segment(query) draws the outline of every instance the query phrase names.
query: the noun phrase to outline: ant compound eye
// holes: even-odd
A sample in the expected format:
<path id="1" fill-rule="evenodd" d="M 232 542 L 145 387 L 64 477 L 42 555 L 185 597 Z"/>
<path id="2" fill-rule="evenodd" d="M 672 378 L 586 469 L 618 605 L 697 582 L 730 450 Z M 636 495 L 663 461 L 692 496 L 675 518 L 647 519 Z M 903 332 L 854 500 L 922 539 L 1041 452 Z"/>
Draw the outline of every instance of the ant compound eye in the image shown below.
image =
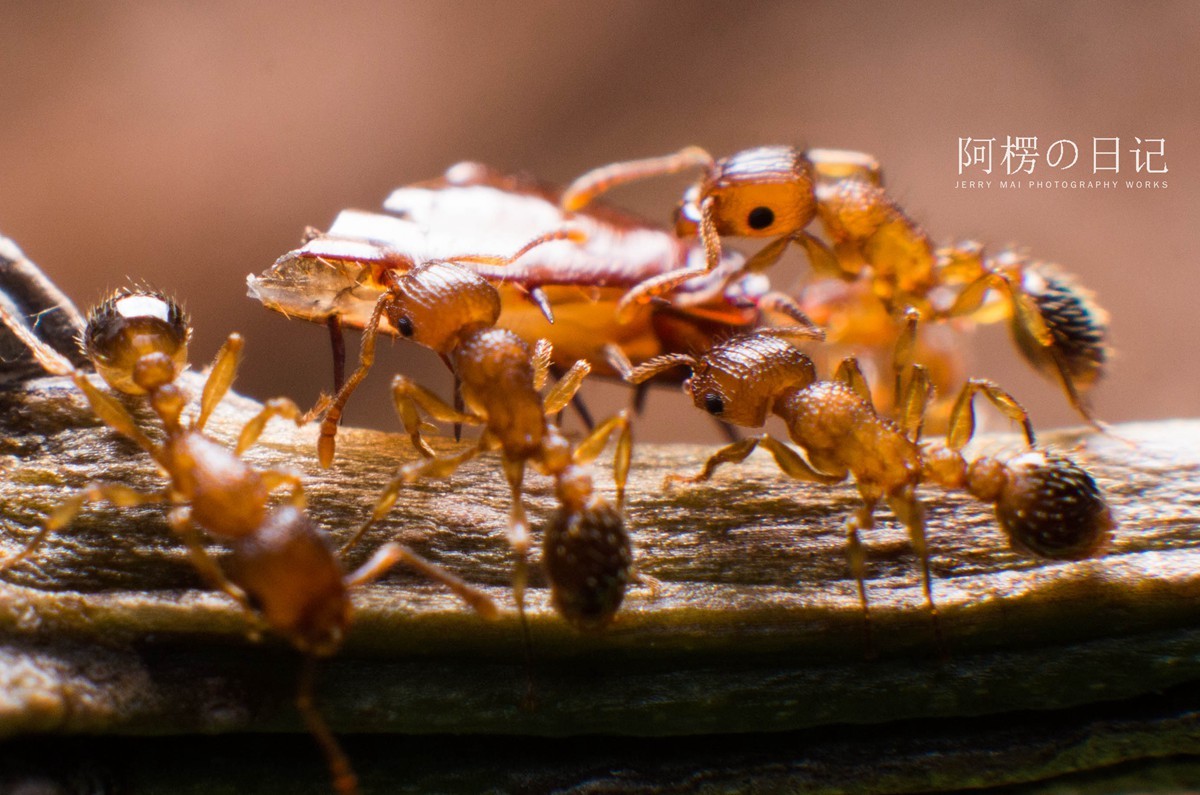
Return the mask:
<path id="1" fill-rule="evenodd" d="M 771 226 L 775 220 L 775 214 L 770 208 L 761 206 L 752 209 L 749 213 L 747 221 L 750 228 L 757 230 L 762 230 Z"/>
<path id="2" fill-rule="evenodd" d="M 704 397 L 704 407 L 710 414 L 719 415 L 724 411 L 724 402 L 720 396 L 714 393 L 707 393 Z"/>
<path id="3" fill-rule="evenodd" d="M 402 316 L 397 319 L 396 324 L 398 331 L 405 337 L 412 337 L 414 330 L 411 318 L 407 316 Z"/>

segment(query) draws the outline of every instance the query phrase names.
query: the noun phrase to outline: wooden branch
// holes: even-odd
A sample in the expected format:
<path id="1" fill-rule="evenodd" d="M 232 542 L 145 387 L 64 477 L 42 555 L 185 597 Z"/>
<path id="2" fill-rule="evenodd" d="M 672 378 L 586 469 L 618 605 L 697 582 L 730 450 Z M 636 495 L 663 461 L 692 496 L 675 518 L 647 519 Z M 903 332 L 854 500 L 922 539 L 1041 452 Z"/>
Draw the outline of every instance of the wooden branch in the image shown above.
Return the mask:
<path id="1" fill-rule="evenodd" d="M 683 445 L 637 446 L 626 514 L 640 568 L 662 582 L 658 593 L 636 586 L 610 631 L 581 636 L 552 613 L 544 583 L 535 576 L 529 598 L 537 708 L 522 710 L 523 650 L 508 588 L 512 563 L 505 537 L 509 495 L 495 458 L 483 457 L 447 480 L 406 488 L 390 517 L 349 558 L 351 567 L 388 539 L 398 538 L 489 591 L 509 612 L 488 623 L 419 578 L 398 572 L 357 595 L 355 626 L 342 653 L 323 668 L 320 703 L 340 733 L 407 734 L 402 755 L 389 744 L 350 736 L 346 745 L 370 788 L 401 779 L 419 789 L 480 788 L 539 791 L 588 783 L 634 791 L 698 791 L 705 786 L 892 792 L 1029 780 L 1128 760 L 1197 751 L 1200 734 L 1200 517 L 1197 506 L 1200 422 L 1121 425 L 1112 437 L 1072 431 L 1043 436 L 1096 474 L 1121 523 L 1106 557 L 1079 563 L 1044 563 L 1011 553 L 985 505 L 928 488 L 931 565 L 950 659 L 939 660 L 906 532 L 888 515 L 865 538 L 878 659 L 864 660 L 862 613 L 845 562 L 841 523 L 858 498 L 852 487 L 818 487 L 786 480 L 763 454 L 701 486 L 664 493 L 665 474 L 696 471 L 711 450 Z M 130 511 L 95 505 L 26 562 L 6 573 L 0 591 L 0 736 L 37 732 L 171 735 L 156 746 L 107 741 L 111 757 L 160 774 L 164 793 L 189 769 L 177 754 L 215 745 L 246 763 L 229 777 L 249 776 L 269 739 L 201 740 L 195 734 L 303 731 L 292 708 L 294 655 L 280 641 L 247 639 L 252 623 L 230 599 L 203 588 L 156 505 Z M 142 452 L 99 424 L 68 380 L 15 377 L 0 393 L 0 552 L 13 554 L 63 498 L 93 478 L 153 490 L 164 483 Z M 395 466 L 413 457 L 406 437 L 343 428 L 334 470 L 315 466 L 315 430 L 276 423 L 247 457 L 258 467 L 292 467 L 303 472 L 313 518 L 338 542 L 352 534 Z M 228 444 L 258 404 L 234 395 L 218 410 L 209 428 Z M 322 792 L 327 787 L 319 759 L 279 774 L 281 790 Z M 554 507 L 549 481 L 531 475 L 528 504 L 535 532 Z M 989 453 L 1017 448 L 1016 436 L 981 439 Z M 597 484 L 611 497 L 609 474 L 598 465 Z"/>

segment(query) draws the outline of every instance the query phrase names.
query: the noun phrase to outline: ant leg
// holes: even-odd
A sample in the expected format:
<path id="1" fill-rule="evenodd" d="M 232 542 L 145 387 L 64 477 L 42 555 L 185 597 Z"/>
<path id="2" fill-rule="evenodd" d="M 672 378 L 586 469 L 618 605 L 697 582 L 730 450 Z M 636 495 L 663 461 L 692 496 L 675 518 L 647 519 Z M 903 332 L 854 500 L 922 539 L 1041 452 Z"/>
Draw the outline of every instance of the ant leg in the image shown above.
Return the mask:
<path id="1" fill-rule="evenodd" d="M 720 238 L 716 231 L 714 201 L 710 197 L 700 204 L 701 215 L 700 236 L 705 249 L 706 260 L 703 267 L 687 267 L 646 279 L 631 288 L 619 301 L 616 308 L 616 318 L 619 323 L 629 322 L 637 305 L 645 304 L 668 293 L 676 287 L 692 278 L 710 273 L 718 267 L 722 256 Z"/>
<path id="2" fill-rule="evenodd" d="M 847 473 L 829 474 L 821 472 L 813 468 L 805 459 L 789 446 L 766 434 L 758 438 L 761 446 L 772 454 L 778 467 L 783 473 L 796 480 L 815 482 L 827 485 L 837 484 L 845 480 Z"/>
<path id="3" fill-rule="evenodd" d="M 981 392 L 1009 419 L 1021 423 L 1028 446 L 1032 448 L 1035 444 L 1035 436 L 1028 413 L 1008 392 L 989 380 L 972 378 L 963 387 L 951 411 L 949 430 L 947 434 L 947 445 L 951 450 L 960 451 L 972 438 L 975 428 L 974 397 L 976 393 Z"/>
<path id="4" fill-rule="evenodd" d="M 910 540 L 921 566 L 922 585 L 928 609 L 933 623 L 936 641 L 940 653 L 945 657 L 945 645 L 938 612 L 933 597 L 928 548 L 925 527 L 925 513 L 924 506 L 916 496 L 912 487 L 908 486 L 888 497 L 888 502 L 897 518 L 905 524 L 910 536 Z"/>
<path id="5" fill-rule="evenodd" d="M 359 366 L 343 385 L 334 398 L 321 424 L 318 442 L 318 456 L 320 464 L 323 468 L 328 468 L 332 463 L 335 452 L 337 427 L 346 404 L 350 397 L 367 374 L 374 361 L 376 341 L 378 330 L 384 311 L 394 299 L 391 292 L 385 292 L 379 298 L 368 321 L 363 330 Z"/>
<path id="6" fill-rule="evenodd" d="M 707 268 L 686 268 L 668 272 L 643 280 L 625 293 L 617 303 L 616 316 L 619 323 L 629 323 L 637 306 L 651 302 L 655 298 L 665 295 L 684 282 L 696 277 L 705 275 L 711 271 Z"/>
<path id="7" fill-rule="evenodd" d="M 472 609 L 484 618 L 492 619 L 498 616 L 499 611 L 494 601 L 485 593 L 469 585 L 462 579 L 425 559 L 406 546 L 395 542 L 390 542 L 381 547 L 369 560 L 348 576 L 345 581 L 348 588 L 357 588 L 375 580 L 399 563 L 403 563 L 430 579 L 445 586 L 459 597 Z"/>
<path id="8" fill-rule="evenodd" d="M 171 501 L 168 492 L 160 492 L 151 494 L 143 493 L 122 485 L 92 482 L 86 485 L 55 508 L 48 516 L 34 537 L 18 552 L 0 562 L 0 572 L 6 571 L 22 562 L 37 550 L 51 534 L 70 525 L 87 503 L 108 502 L 119 508 L 126 508 Z"/>
<path id="9" fill-rule="evenodd" d="M 721 448 L 708 459 L 702 472 L 690 478 L 672 474 L 668 475 L 663 483 L 665 488 L 677 482 L 696 483 L 710 479 L 717 468 L 726 463 L 741 463 L 760 444 L 772 454 L 780 470 L 794 479 L 829 484 L 839 483 L 845 479 L 846 472 L 830 474 L 813 469 L 800 455 L 786 445 L 767 434 L 756 437 L 751 437 Z"/>
<path id="10" fill-rule="evenodd" d="M 825 336 L 824 330 L 819 327 L 804 313 L 799 304 L 794 298 L 778 291 L 768 291 L 756 301 L 759 310 L 765 313 L 781 315 L 794 324 L 791 328 L 803 328 L 809 331 L 812 339 L 823 340 Z"/>
<path id="11" fill-rule="evenodd" d="M 921 365 L 912 365 L 912 374 L 903 401 L 897 408 L 899 425 L 903 434 L 914 442 L 919 442 L 923 431 L 923 425 L 928 404 L 934 393 L 934 387 L 930 379 L 927 368 Z"/>
<path id="12" fill-rule="evenodd" d="M 306 506 L 306 499 L 300 475 L 293 471 L 271 469 L 259 473 L 268 493 L 282 486 L 289 486 L 291 491 L 288 500 L 289 504 L 298 509 L 303 510 Z"/>
<path id="13" fill-rule="evenodd" d="M 863 494 L 863 503 L 853 514 L 844 521 L 843 528 L 846 534 L 846 552 L 849 569 L 856 582 L 860 605 L 863 612 L 866 655 L 869 659 L 876 656 L 873 639 L 873 625 L 865 586 L 866 568 L 866 554 L 859 535 L 859 530 L 871 530 L 874 525 L 874 510 L 877 499 Z"/>
<path id="14" fill-rule="evenodd" d="M 827 278 L 835 278 L 845 281 L 853 281 L 859 276 L 858 271 L 843 266 L 836 253 L 826 244 L 814 235 L 802 230 L 792 235 L 788 240 L 804 249 L 814 274 Z"/>
<path id="15" fill-rule="evenodd" d="M 259 412 L 245 424 L 239 435 L 234 454 L 239 456 L 255 443 L 272 417 L 279 416 L 294 422 L 297 427 L 302 427 L 311 417 L 311 413 L 303 415 L 297 405 L 290 399 L 283 397 L 276 397 L 267 401 Z"/>
<path id="16" fill-rule="evenodd" d="M 571 367 L 546 394 L 543 400 L 544 414 L 548 416 L 562 410 L 571 402 L 591 368 L 590 363 L 582 359 L 575 362 Z"/>
<path id="17" fill-rule="evenodd" d="M 0 320 L 26 347 L 42 367 L 49 373 L 55 375 L 75 375 L 75 369 L 69 360 L 35 334 L 18 313 L 17 307 L 1 302 L 0 307 Z M 74 307 L 70 305 L 70 310 L 74 312 Z"/>
<path id="18" fill-rule="evenodd" d="M 909 307 L 905 311 L 903 328 L 898 337 L 894 348 L 892 362 L 894 377 L 893 405 L 897 407 L 904 405 L 906 394 L 904 388 L 904 377 L 912 367 L 917 340 L 917 334 L 920 315 L 916 309 Z"/>
<path id="19" fill-rule="evenodd" d="M 340 315 L 331 315 L 326 321 L 330 337 L 331 346 L 334 393 L 340 392 L 345 380 L 345 362 L 346 358 L 345 341 Z"/>
<path id="20" fill-rule="evenodd" d="M 547 381 L 552 363 L 553 347 L 549 340 L 542 338 L 535 343 L 531 358 L 534 373 L 533 382 L 533 389 L 540 392 L 544 387 Z"/>
<path id="21" fill-rule="evenodd" d="M 155 461 L 161 463 L 163 458 L 162 450 L 143 433 L 127 409 L 111 395 L 100 390 L 92 384 L 85 374 L 76 371 L 72 376 L 74 383 L 84 394 L 96 416 L 112 429 L 132 440 L 149 453 Z"/>
<path id="22" fill-rule="evenodd" d="M 577 243 L 587 242 L 587 235 L 583 231 L 573 228 L 564 228 L 540 235 L 532 239 L 511 255 L 489 255 L 461 254 L 453 256 L 448 260 L 454 263 L 470 263 L 484 266 L 505 267 L 510 265 L 534 248 L 555 241 L 565 240 Z M 541 308 L 536 297 L 530 296 L 531 300 Z M 553 317 L 547 317 L 548 322 L 553 323 Z M 545 292 L 539 290 L 543 299 Z M 548 307 L 542 310 L 544 315 Z"/>
<path id="23" fill-rule="evenodd" d="M 506 457 L 503 461 L 503 468 L 510 487 L 511 495 L 510 521 L 507 535 L 516 559 L 516 563 L 513 581 L 513 589 L 519 612 L 524 624 L 524 594 L 527 578 L 527 560 L 530 543 L 528 523 L 522 499 L 523 481 L 526 464 L 520 460 L 510 459 Z"/>
<path id="24" fill-rule="evenodd" d="M 708 458 L 702 471 L 694 476 L 688 477 L 677 474 L 668 474 L 664 480 L 663 488 L 668 489 L 677 483 L 699 483 L 710 479 L 718 467 L 727 463 L 739 463 L 746 459 L 760 443 L 762 437 L 750 437 L 721 448 Z"/>
<path id="25" fill-rule="evenodd" d="M 601 452 L 614 431 L 620 430 L 613 462 L 613 472 L 618 510 L 623 508 L 624 493 L 631 461 L 632 441 L 631 425 L 626 409 L 606 420 L 576 446 L 573 456 L 574 463 L 587 464 L 594 460 Z"/>
<path id="26" fill-rule="evenodd" d="M 182 539 L 188 548 L 191 560 L 203 580 L 212 588 L 226 594 L 257 620 L 258 615 L 251 604 L 245 591 L 230 581 L 205 547 L 201 535 L 191 522 L 191 510 L 186 506 L 178 506 L 168 513 L 168 523 L 176 534 Z"/>
<path id="27" fill-rule="evenodd" d="M 296 705 L 311 735 L 320 747 L 328 765 L 333 783 L 334 791 L 339 795 L 356 795 L 358 791 L 358 781 L 347 756 L 337 741 L 333 733 L 315 705 L 313 693 L 315 688 L 317 658 L 312 655 L 304 655 L 296 698 Z"/>
<path id="28" fill-rule="evenodd" d="M 394 406 L 414 446 L 422 456 L 432 459 L 436 457 L 435 451 L 423 440 L 420 431 L 422 424 L 418 410 L 418 406 L 435 419 L 444 422 L 464 423 L 477 425 L 482 423 L 481 418 L 474 414 L 458 411 L 445 403 L 442 399 L 405 376 L 399 374 L 393 379 L 392 392 Z"/>
<path id="29" fill-rule="evenodd" d="M 484 449 L 480 444 L 453 456 L 428 459 L 403 466 L 382 491 L 373 508 L 371 516 L 339 550 L 339 555 L 344 555 L 353 548 L 373 524 L 385 517 L 394 505 L 402 487 L 424 478 L 445 479 L 460 466 L 478 455 Z"/>
<path id="30" fill-rule="evenodd" d="M 209 374 L 202 391 L 200 412 L 193 426 L 196 431 L 202 431 L 215 407 L 223 400 L 235 378 L 243 355 L 244 340 L 240 334 L 236 332 L 230 334 L 214 358 Z"/>
<path id="31" fill-rule="evenodd" d="M 746 260 L 744 270 L 751 272 L 763 272 L 778 262 L 793 241 L 792 235 L 788 234 L 773 240 Z"/>
<path id="32" fill-rule="evenodd" d="M 842 360 L 835 373 L 835 380 L 844 383 L 851 388 L 862 401 L 874 411 L 875 409 L 869 385 L 855 356 L 849 356 Z"/>
<path id="33" fill-rule="evenodd" d="M 532 638 L 525 607 L 525 590 L 527 582 L 528 556 L 530 544 L 528 524 L 522 500 L 522 486 L 526 462 L 504 457 L 502 465 L 511 490 L 511 503 L 508 539 L 514 554 L 515 560 L 512 588 L 522 634 L 527 678 L 523 703 L 531 708 L 535 702 L 534 689 Z"/>
<path id="34" fill-rule="evenodd" d="M 674 174 L 695 167 L 710 169 L 714 162 L 712 156 L 699 147 L 690 146 L 669 155 L 638 160 L 621 162 L 593 169 L 573 181 L 564 192 L 560 202 L 563 209 L 572 212 L 581 210 L 602 194 L 617 186 L 650 177 Z"/>

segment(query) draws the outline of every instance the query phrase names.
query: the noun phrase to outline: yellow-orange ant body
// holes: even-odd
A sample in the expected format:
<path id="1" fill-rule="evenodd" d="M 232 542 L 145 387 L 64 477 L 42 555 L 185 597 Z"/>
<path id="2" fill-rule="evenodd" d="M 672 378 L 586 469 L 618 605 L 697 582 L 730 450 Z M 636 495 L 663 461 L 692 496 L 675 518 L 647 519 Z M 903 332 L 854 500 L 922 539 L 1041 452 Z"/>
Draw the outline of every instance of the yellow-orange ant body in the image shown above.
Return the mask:
<path id="1" fill-rule="evenodd" d="M 550 371 L 550 344 L 541 341 L 532 351 L 516 333 L 495 325 L 500 313 L 500 294 L 484 278 L 452 261 L 433 261 L 385 274 L 387 290 L 379 299 L 365 328 L 359 366 L 334 399 L 321 427 L 320 460 L 327 465 L 332 459 L 338 418 L 348 398 L 373 364 L 375 339 L 383 315 L 402 336 L 438 352 L 455 373 L 464 408 L 455 409 L 405 376 L 397 375 L 392 384 L 393 403 L 414 445 L 426 460 L 403 465 L 381 494 L 370 518 L 346 546 L 350 546 L 392 508 L 403 485 L 425 478 L 444 478 L 484 451 L 497 451 L 512 495 L 508 537 L 517 559 L 512 587 L 523 625 L 529 531 L 522 496 L 525 468 L 531 464 L 554 479 L 560 507 L 546 532 L 544 558 L 555 606 L 568 621 L 584 629 L 607 625 L 620 605 L 631 571 L 631 548 L 620 512 L 631 453 L 629 422 L 624 412 L 601 423 L 574 449 L 547 416 L 563 410 L 590 369 L 586 361 L 577 361 L 543 399 L 541 392 Z M 422 437 L 420 410 L 439 421 L 482 426 L 479 442 L 458 454 L 439 458 Z M 617 494 L 616 508 L 594 493 L 585 464 L 594 459 L 614 432 L 619 433 L 614 469 Z M 535 239 L 507 261 L 548 240 L 570 237 L 572 233 L 556 233 Z"/>
<path id="2" fill-rule="evenodd" d="M 804 248 L 817 275 L 849 281 L 855 290 L 831 303 L 827 294 L 818 291 L 800 298 L 799 307 L 816 322 L 828 328 L 830 342 L 867 345 L 883 352 L 893 347 L 900 332 L 898 323 L 881 332 L 871 307 L 895 318 L 914 308 L 926 322 L 965 317 L 981 321 L 1010 318 L 1014 339 L 1026 359 L 1043 375 L 1059 382 L 1072 406 L 1090 423 L 1101 428 L 1082 396 L 1101 376 L 1107 357 L 1107 316 L 1088 292 L 1055 268 L 1008 250 L 990 257 L 974 242 L 937 250 L 926 232 L 893 201 L 883 186 L 879 163 L 864 153 L 821 149 L 801 150 L 787 146 L 764 146 L 717 159 L 698 147 L 689 147 L 668 156 L 608 165 L 583 175 L 568 188 L 562 199 L 564 208 L 576 211 L 613 186 L 646 177 L 701 167 L 704 177 L 687 192 L 675 215 L 680 235 L 699 234 L 706 250 L 706 270 L 712 271 L 721 258 L 721 236 L 775 238 L 746 262 L 746 270 L 759 271 L 776 262 L 793 242 Z M 667 293 L 696 274 L 696 270 L 682 270 L 648 279 L 628 292 L 622 303 L 643 303 Z M 832 247 L 808 232 L 807 227 L 818 218 Z M 994 312 L 984 301 L 993 289 L 1002 297 L 1002 312 Z"/>
<path id="3" fill-rule="evenodd" d="M 997 519 L 1015 549 L 1047 559 L 1072 560 L 1096 556 L 1108 540 L 1115 521 L 1090 474 L 1069 459 L 1037 449 L 1027 414 L 1011 395 L 989 380 L 971 379 L 955 401 L 946 442 L 919 443 L 925 408 L 932 391 L 925 369 L 915 365 L 897 401 L 900 411 L 897 421 L 877 415 L 858 364 L 852 357 L 842 363 L 836 380 L 818 380 L 812 360 L 784 338 L 808 338 L 806 328 L 764 329 L 734 338 L 697 357 L 679 354 L 659 357 L 627 371 L 627 380 L 638 383 L 669 367 L 688 366 L 693 373 L 684 386 L 697 406 L 731 424 L 760 428 L 771 413 L 785 421 L 791 440 L 804 450 L 807 460 L 787 445 L 766 434 L 723 447 L 708 459 L 703 470 L 694 477 L 669 476 L 668 481 L 700 482 L 708 479 L 721 464 L 741 462 L 759 445 L 771 452 L 781 471 L 793 478 L 830 484 L 853 478 L 862 497 L 862 505 L 845 523 L 849 566 L 857 585 L 870 645 L 870 616 L 865 585 L 865 554 L 858 531 L 872 529 L 877 503 L 885 500 L 908 531 L 921 565 L 923 591 L 941 643 L 931 583 L 923 506 L 916 489 L 926 483 L 964 491 L 995 506 Z M 988 456 L 968 461 L 961 451 L 974 433 L 974 397 L 981 393 L 1009 418 L 1022 423 L 1030 450 L 1005 462 Z"/>
<path id="4" fill-rule="evenodd" d="M 32 540 L 0 565 L 0 571 L 17 564 L 34 552 L 50 534 L 69 525 L 85 504 L 105 501 L 122 508 L 163 502 L 173 506 L 168 515 L 169 525 L 187 543 L 194 564 L 205 581 L 228 594 L 307 657 L 296 702 L 307 725 L 325 753 L 338 793 L 357 792 L 356 778 L 348 760 L 313 703 L 314 660 L 334 653 L 344 640 L 351 618 L 350 590 L 376 579 L 401 560 L 449 587 L 482 614 L 495 614 L 491 599 L 394 542 L 385 545 L 363 566 L 350 574 L 305 512 L 304 492 L 297 474 L 284 470 L 255 470 L 240 454 L 255 441 L 272 415 L 304 421 L 294 402 L 280 397 L 270 401 L 244 427 L 234 452 L 204 434 L 205 425 L 233 382 L 244 345 L 241 336 L 232 333 L 219 351 L 203 389 L 199 414 L 190 425 L 181 420 L 188 399 L 176 381 L 187 365 L 188 319 L 176 302 L 148 290 L 129 290 L 116 293 L 92 312 L 83 335 L 85 353 L 105 382 L 120 394 L 143 397 L 160 422 L 166 438 L 158 444 L 142 430 L 125 407 L 38 338 L 23 323 L 0 308 L 0 319 L 25 343 L 47 372 L 71 377 L 102 422 L 142 447 L 170 480 L 162 492 L 144 493 L 119 484 L 89 483 L 55 509 Z M 223 568 L 208 552 L 199 529 L 230 546 L 231 553 Z M 270 492 L 285 485 L 291 491 L 284 505 L 271 506 Z"/>

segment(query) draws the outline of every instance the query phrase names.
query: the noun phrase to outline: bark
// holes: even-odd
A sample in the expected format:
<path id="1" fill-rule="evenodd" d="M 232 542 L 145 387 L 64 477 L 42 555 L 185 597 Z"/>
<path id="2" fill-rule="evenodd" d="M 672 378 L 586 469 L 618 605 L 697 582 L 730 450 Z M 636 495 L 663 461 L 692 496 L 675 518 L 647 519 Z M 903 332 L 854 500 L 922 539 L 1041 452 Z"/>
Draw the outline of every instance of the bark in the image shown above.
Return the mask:
<path id="1" fill-rule="evenodd" d="M 845 564 L 842 521 L 858 499 L 852 486 L 816 487 L 785 479 L 764 453 L 700 486 L 663 491 L 666 473 L 697 471 L 711 449 L 684 445 L 636 447 L 626 514 L 639 568 L 662 585 L 632 587 L 616 624 L 604 632 L 580 635 L 554 615 L 537 565 L 529 595 L 535 706 L 522 705 L 527 670 L 509 588 L 513 562 L 505 539 L 509 494 L 495 457 L 483 456 L 446 481 L 415 484 L 346 562 L 351 567 L 394 537 L 485 589 L 507 609 L 495 622 L 480 619 L 438 588 L 400 571 L 356 593 L 355 626 L 341 653 L 322 667 L 320 705 L 339 733 L 388 735 L 345 739 L 369 790 L 618 791 L 922 791 L 1021 781 L 1200 749 L 1200 510 L 1200 422 L 1182 421 L 1119 426 L 1112 435 L 1068 431 L 1043 436 L 1096 475 L 1120 523 L 1106 556 L 1078 563 L 1044 563 L 1012 553 L 985 504 L 927 488 L 929 542 L 947 655 L 939 655 L 907 535 L 888 513 L 865 535 L 877 657 L 866 660 L 861 609 Z M 18 758 L 46 776 L 95 764 L 143 792 L 182 792 L 180 782 L 198 775 L 195 792 L 244 792 L 269 773 L 280 790 L 322 792 L 328 787 L 317 756 L 282 734 L 304 731 L 294 711 L 295 656 L 281 641 L 247 637 L 254 624 L 232 601 L 203 587 L 156 505 L 131 510 L 92 505 L 30 559 L 6 573 L 0 591 L 0 735 L 108 735 L 90 744 L 56 739 L 59 757 L 35 740 L 10 741 L 0 785 Z M 157 490 L 164 481 L 141 451 L 98 423 L 67 379 L 34 377 L 21 358 L 10 358 L 0 401 L 0 551 L 15 553 L 63 498 L 92 479 Z M 259 467 L 292 467 L 303 474 L 312 515 L 337 543 L 353 533 L 396 465 L 414 458 L 405 436 L 343 428 L 335 468 L 322 471 L 315 463 L 315 430 L 275 422 L 247 458 Z M 209 423 L 214 437 L 231 443 L 257 404 L 234 395 Z M 528 504 L 535 533 L 554 507 L 548 479 L 528 477 Z M 979 439 L 989 453 L 1017 448 L 1015 436 Z M 232 761 L 219 772 L 197 763 L 197 754 L 220 753 Z M 597 486 L 611 499 L 611 476 L 597 464 Z M 200 735 L 261 732 L 224 741 Z M 65 352 L 64 326 L 50 333 Z"/>

